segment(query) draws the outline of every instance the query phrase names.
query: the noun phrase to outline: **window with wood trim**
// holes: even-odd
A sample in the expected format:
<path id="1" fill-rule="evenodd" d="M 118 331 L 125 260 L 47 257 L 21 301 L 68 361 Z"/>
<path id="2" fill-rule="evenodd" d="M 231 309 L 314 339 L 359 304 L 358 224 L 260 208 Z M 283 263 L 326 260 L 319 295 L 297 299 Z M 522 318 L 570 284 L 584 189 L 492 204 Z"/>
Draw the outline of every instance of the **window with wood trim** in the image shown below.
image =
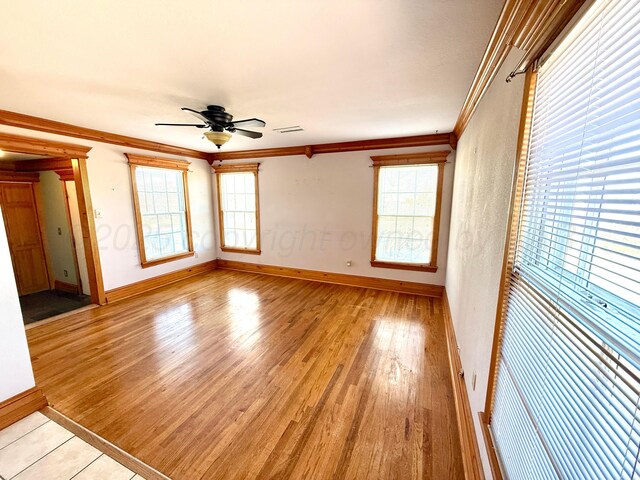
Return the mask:
<path id="1" fill-rule="evenodd" d="M 371 266 L 378 267 L 436 272 L 437 268 L 437 252 L 444 166 L 449 151 L 440 151 L 403 155 L 371 156 L 373 162 L 374 182 L 373 222 Z"/>
<path id="2" fill-rule="evenodd" d="M 127 154 L 131 171 L 131 176 L 140 260 L 143 268 L 194 255 L 191 221 L 190 217 L 188 187 L 188 172 L 189 162 L 137 155 Z"/>
<path id="3" fill-rule="evenodd" d="M 621 0 L 596 2 L 563 41 L 543 61 L 532 79 L 528 103 L 532 106 L 523 122 L 523 149 L 515 192 L 514 210 L 498 320 L 495 349 L 487 403 L 489 429 L 503 475 L 512 479 L 640 479 L 640 22 L 640 3 Z"/>
<path id="4" fill-rule="evenodd" d="M 220 233 L 221 249 L 226 252 L 260 254 L 260 233 L 258 179 L 258 163 L 246 164 L 224 165 L 213 167 L 216 175 L 219 228 Z"/>

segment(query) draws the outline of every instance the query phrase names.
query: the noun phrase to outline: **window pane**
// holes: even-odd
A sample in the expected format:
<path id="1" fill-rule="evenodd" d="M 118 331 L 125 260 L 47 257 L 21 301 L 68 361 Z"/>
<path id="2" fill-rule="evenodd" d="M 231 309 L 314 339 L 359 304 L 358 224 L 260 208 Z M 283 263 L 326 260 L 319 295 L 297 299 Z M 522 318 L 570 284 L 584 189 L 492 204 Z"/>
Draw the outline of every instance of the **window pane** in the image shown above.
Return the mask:
<path id="1" fill-rule="evenodd" d="M 143 233 L 143 240 L 146 257 L 148 261 L 170 256 L 188 251 L 186 211 L 184 193 L 183 172 L 176 170 L 136 166 L 135 171 Z"/>
<path id="2" fill-rule="evenodd" d="M 393 215 L 397 214 L 398 210 L 398 193 L 381 193 L 380 196 L 378 206 L 379 204 L 378 213 L 380 215 Z"/>
<path id="3" fill-rule="evenodd" d="M 143 214 L 151 214 L 155 213 L 155 208 L 153 198 L 153 194 L 151 193 L 144 193 L 139 195 L 145 197 L 145 204 L 146 210 L 141 212 Z"/>
<path id="4" fill-rule="evenodd" d="M 426 264 L 431 263 L 431 241 L 433 233 L 433 219 L 435 212 L 437 189 L 438 165 L 412 165 L 403 166 L 379 167 L 378 188 L 378 219 L 375 260 L 403 263 Z"/>
<path id="5" fill-rule="evenodd" d="M 157 234 L 159 230 L 158 223 L 158 219 L 156 215 L 142 215 L 142 226 L 144 235 L 150 235 Z"/>
<path id="6" fill-rule="evenodd" d="M 230 229 L 234 229 L 235 227 L 235 213 L 233 212 L 223 212 L 223 215 L 224 227 Z"/>
<path id="7" fill-rule="evenodd" d="M 224 222 L 224 246 L 232 248 L 257 249 L 256 232 L 257 218 L 255 188 L 255 177 L 253 172 L 220 173 L 220 192 L 221 206 Z"/>
<path id="8" fill-rule="evenodd" d="M 169 211 L 169 207 L 167 199 L 167 194 L 163 192 L 161 193 L 156 193 L 154 192 L 153 196 L 154 208 L 157 213 L 166 213 Z"/>
<path id="9" fill-rule="evenodd" d="M 256 198 L 254 193 L 249 193 L 251 194 L 247 194 L 245 207 L 247 211 L 255 212 L 256 208 Z"/>
<path id="10" fill-rule="evenodd" d="M 172 232 L 172 222 L 171 215 L 166 214 L 162 214 L 157 216 L 158 222 L 159 232 L 162 233 L 168 233 Z"/>

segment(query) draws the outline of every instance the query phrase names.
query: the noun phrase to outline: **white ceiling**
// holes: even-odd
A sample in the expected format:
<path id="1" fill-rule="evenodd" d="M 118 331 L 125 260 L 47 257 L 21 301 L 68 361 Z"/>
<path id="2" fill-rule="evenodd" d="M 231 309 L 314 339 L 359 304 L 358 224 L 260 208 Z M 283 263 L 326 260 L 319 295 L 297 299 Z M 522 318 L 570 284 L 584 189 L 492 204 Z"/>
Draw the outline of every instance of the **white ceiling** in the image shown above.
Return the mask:
<path id="1" fill-rule="evenodd" d="M 179 110 L 183 106 L 202 110 L 208 104 L 222 104 L 238 119 L 256 116 L 268 122 L 260 141 L 236 136 L 222 149 L 232 150 L 389 137 L 451 131 L 500 11 L 502 0 L 268 0 L 258 1 L 182 0 L 59 0 L 47 2 L 32 0 L 0 0 L 3 21 L 0 31 L 0 108 L 88 127 L 201 150 L 215 150 L 196 128 L 156 127 L 155 122 L 193 122 L 195 118 Z M 306 131 L 282 135 L 270 129 L 300 124 Z"/>

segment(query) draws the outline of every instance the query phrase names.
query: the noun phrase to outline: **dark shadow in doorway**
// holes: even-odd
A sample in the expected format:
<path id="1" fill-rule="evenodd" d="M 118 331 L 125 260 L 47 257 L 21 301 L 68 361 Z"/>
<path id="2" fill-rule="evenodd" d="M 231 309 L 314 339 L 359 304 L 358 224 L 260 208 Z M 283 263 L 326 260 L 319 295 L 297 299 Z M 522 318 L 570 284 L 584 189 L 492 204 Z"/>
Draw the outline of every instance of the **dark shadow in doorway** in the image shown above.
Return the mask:
<path id="1" fill-rule="evenodd" d="M 51 290 L 27 295 L 20 297 L 20 301 L 24 322 L 26 324 L 52 317 L 64 313 L 83 307 L 91 303 L 89 296 Z"/>

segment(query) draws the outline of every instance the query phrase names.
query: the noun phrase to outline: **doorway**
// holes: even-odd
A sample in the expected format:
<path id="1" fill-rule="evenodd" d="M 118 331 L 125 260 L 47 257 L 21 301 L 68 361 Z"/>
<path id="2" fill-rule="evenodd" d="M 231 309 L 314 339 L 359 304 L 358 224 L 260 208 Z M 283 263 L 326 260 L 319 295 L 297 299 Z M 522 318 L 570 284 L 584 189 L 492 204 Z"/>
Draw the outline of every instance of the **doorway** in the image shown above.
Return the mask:
<path id="1" fill-rule="evenodd" d="M 14 276 L 18 289 L 25 324 L 43 320 L 93 304 L 105 304 L 101 271 L 86 172 L 86 156 L 90 149 L 86 147 L 0 133 L 0 208 L 10 250 Z"/>

